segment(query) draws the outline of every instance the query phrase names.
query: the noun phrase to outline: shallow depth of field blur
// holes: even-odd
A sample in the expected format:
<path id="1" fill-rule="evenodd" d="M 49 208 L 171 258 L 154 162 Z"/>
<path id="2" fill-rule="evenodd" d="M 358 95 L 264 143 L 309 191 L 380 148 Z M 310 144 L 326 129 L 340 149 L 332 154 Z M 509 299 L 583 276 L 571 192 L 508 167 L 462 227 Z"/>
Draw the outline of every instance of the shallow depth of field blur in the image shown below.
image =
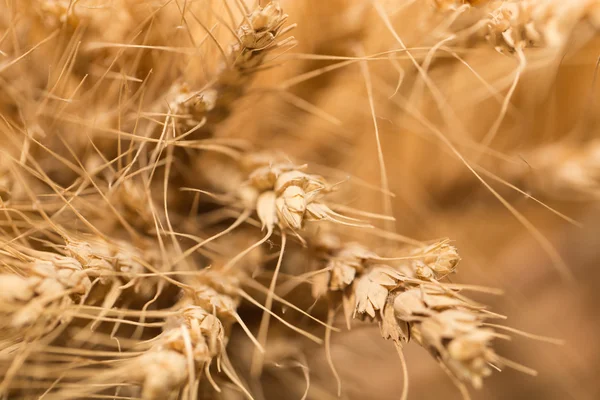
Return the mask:
<path id="1" fill-rule="evenodd" d="M 477 8 L 491 2 L 415 0 L 280 0 L 298 44 L 282 52 L 252 79 L 247 93 L 235 101 L 233 109 L 211 133 L 222 141 L 242 139 L 259 148 L 276 149 L 340 183 L 333 197 L 337 203 L 372 213 L 392 214 L 396 221 L 370 221 L 378 227 L 418 241 L 450 237 L 462 259 L 450 281 L 501 289 L 503 294 L 476 293 L 474 297 L 508 319 L 501 323 L 524 332 L 565 340 L 561 346 L 514 335 L 510 341 L 496 341 L 497 352 L 539 372 L 535 377 L 507 368 L 485 379 L 482 389 L 468 391 L 473 399 L 600 399 L 600 319 L 597 305 L 600 299 L 600 83 L 597 78 L 600 53 L 600 2 L 580 0 L 531 0 L 527 3 L 559 4 L 537 20 L 535 28 L 552 39 L 512 49 L 483 35 L 466 35 L 466 30 L 488 15 Z M 92 136 L 101 153 L 116 130 L 134 131 L 132 120 L 159 120 L 166 111 L 167 89 L 176 81 L 187 81 L 195 91 L 208 81 L 232 39 L 232 18 L 241 24 L 239 2 L 234 0 L 74 0 L 5 0 L 0 5 L 0 157 L 20 158 L 12 140 L 21 133 L 53 149 L 53 157 L 38 149 L 39 164 L 59 185 L 69 186 L 77 157 L 85 164 Z M 331 355 L 339 373 L 344 399 L 398 399 L 403 388 L 402 367 L 393 345 L 381 338 L 376 324 L 358 322 L 348 332 L 340 312 L 332 338 Z M 404 349 L 409 378 L 409 399 L 461 399 L 460 391 L 425 350 L 410 342 Z M 323 345 L 303 345 L 310 381 L 309 399 L 337 399 L 336 386 Z M 256 399 L 301 399 L 306 385 L 303 367 L 291 363 L 283 376 L 265 376 Z M 273 352 L 293 352 L 297 338 L 277 324 L 268 333 Z M 251 357 L 252 347 L 241 329 L 235 328 L 227 352 L 238 353 L 240 366 Z M 296 248 L 283 258 L 282 275 L 298 275 L 307 271 Z M 292 294 L 287 299 L 306 311 L 314 303 L 309 291 Z M 244 317 L 252 330 L 257 329 L 262 312 L 248 310 Z M 62 17 L 65 4 L 79 13 L 78 22 Z M 10 241 L 10 230 L 3 224 L 3 243 Z M 361 228 L 348 227 L 347 232 L 362 237 Z M 380 190 L 386 179 L 393 197 Z M 218 398 L 241 398 L 225 390 Z M 110 111 L 119 107 L 127 110 L 115 117 Z M 270 254 L 278 250 L 279 240 L 274 238 Z M 246 0 L 249 10 L 259 2 Z M 207 162 L 194 168 L 211 168 Z M 382 163 L 388 173 L 382 180 Z"/>

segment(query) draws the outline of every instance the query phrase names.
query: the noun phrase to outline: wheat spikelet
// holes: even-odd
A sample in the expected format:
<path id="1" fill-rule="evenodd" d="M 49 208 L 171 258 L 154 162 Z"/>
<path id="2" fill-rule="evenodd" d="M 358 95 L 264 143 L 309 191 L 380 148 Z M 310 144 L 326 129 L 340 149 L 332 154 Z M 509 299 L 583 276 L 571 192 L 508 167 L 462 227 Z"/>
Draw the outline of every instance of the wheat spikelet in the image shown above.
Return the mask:
<path id="1" fill-rule="evenodd" d="M 0 278 L 3 288 L 3 295 L 6 317 L 8 327 L 15 329 L 30 325 L 41 319 L 46 309 L 55 303 L 58 307 L 58 318 L 60 318 L 60 309 L 73 303 L 73 299 L 88 295 L 91 288 L 91 281 L 78 261 L 74 258 L 61 256 L 53 253 L 38 253 L 32 260 L 19 267 L 17 259 L 9 261 L 11 267 L 20 270 L 25 276 L 14 274 L 3 274 Z M 49 325 L 53 325 L 50 320 Z"/>
<path id="2" fill-rule="evenodd" d="M 452 1 L 435 3 L 443 10 L 451 10 L 455 12 L 473 13 L 480 16 L 481 20 L 465 31 L 470 34 L 480 35 L 499 50 L 512 52 L 529 47 L 543 47 L 558 48 L 564 45 L 575 28 L 584 21 L 589 21 L 593 28 L 597 29 L 599 25 L 598 17 L 600 8 L 598 2 L 594 0 L 580 0 L 568 2 L 549 0 L 495 1 L 460 2 Z"/>
<path id="3" fill-rule="evenodd" d="M 245 21 L 236 32 L 236 42 L 229 46 L 224 66 L 219 69 L 209 83 L 200 91 L 192 92 L 186 83 L 181 83 L 172 88 L 169 97 L 173 98 L 169 106 L 173 113 L 181 117 L 177 120 L 183 132 L 193 129 L 199 128 L 200 133 L 195 133 L 195 137 L 201 137 L 211 133 L 214 126 L 225 119 L 231 112 L 232 103 L 243 96 L 252 77 L 259 70 L 267 55 L 275 50 L 294 45 L 294 38 L 280 39 L 294 26 L 283 27 L 288 17 L 282 10 L 278 2 L 270 2 L 264 7 L 258 7 L 246 16 Z"/>
<path id="4" fill-rule="evenodd" d="M 111 242 L 94 239 L 88 240 L 67 239 L 66 249 L 67 253 L 80 262 L 83 268 L 90 277 L 101 281 L 115 279 L 124 281 L 124 288 L 131 286 L 144 297 L 153 297 L 153 286 L 152 279 L 139 280 L 137 276 L 147 271 L 147 266 L 158 269 L 161 258 L 160 254 L 148 244 L 146 248 L 137 248 L 126 242 Z"/>
<path id="5" fill-rule="evenodd" d="M 393 340 L 399 348 L 413 338 L 433 355 L 457 380 L 470 382 L 476 389 L 482 387 L 482 378 L 489 376 L 492 371 L 490 364 L 498 367 L 507 363 L 512 367 L 519 366 L 496 355 L 491 346 L 492 339 L 505 336 L 486 326 L 485 320 L 494 316 L 481 306 L 464 297 L 455 289 L 439 280 L 454 272 L 460 259 L 455 247 L 443 242 L 410 250 L 405 257 L 383 258 L 359 244 L 353 243 L 344 244 L 334 237 L 316 238 L 316 245 L 323 258 L 325 272 L 314 275 L 312 286 L 313 296 L 317 298 L 326 294 L 336 301 L 341 301 L 348 326 L 350 328 L 350 318 L 365 318 L 378 321 L 383 338 Z M 386 265 L 388 262 L 400 263 L 396 266 Z"/>
<path id="6" fill-rule="evenodd" d="M 157 342 L 149 352 L 141 356 L 134 363 L 130 379 L 143 385 L 142 397 L 149 399 L 159 399 L 164 398 L 174 391 L 178 391 L 186 382 L 189 378 L 188 357 L 193 359 L 193 369 L 203 370 L 210 374 L 210 364 L 213 359 L 220 356 L 224 350 L 225 342 L 224 329 L 219 319 L 200 307 L 194 306 L 188 306 L 181 309 L 179 316 L 168 319 L 164 332 L 155 340 Z M 165 372 L 164 379 L 156 379 L 156 375 L 162 376 Z M 191 356 L 188 352 L 188 346 L 191 347 Z"/>

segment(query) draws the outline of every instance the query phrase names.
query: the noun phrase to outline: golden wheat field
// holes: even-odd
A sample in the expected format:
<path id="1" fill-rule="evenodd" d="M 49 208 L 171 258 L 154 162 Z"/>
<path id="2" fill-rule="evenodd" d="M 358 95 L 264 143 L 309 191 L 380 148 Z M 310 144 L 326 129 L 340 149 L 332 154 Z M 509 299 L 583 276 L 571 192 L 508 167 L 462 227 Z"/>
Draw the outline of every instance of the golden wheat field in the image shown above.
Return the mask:
<path id="1" fill-rule="evenodd" d="M 600 398 L 600 82 L 600 0 L 0 0 L 0 399 L 226 400 L 315 399 L 498 399 L 591 400 Z"/>

